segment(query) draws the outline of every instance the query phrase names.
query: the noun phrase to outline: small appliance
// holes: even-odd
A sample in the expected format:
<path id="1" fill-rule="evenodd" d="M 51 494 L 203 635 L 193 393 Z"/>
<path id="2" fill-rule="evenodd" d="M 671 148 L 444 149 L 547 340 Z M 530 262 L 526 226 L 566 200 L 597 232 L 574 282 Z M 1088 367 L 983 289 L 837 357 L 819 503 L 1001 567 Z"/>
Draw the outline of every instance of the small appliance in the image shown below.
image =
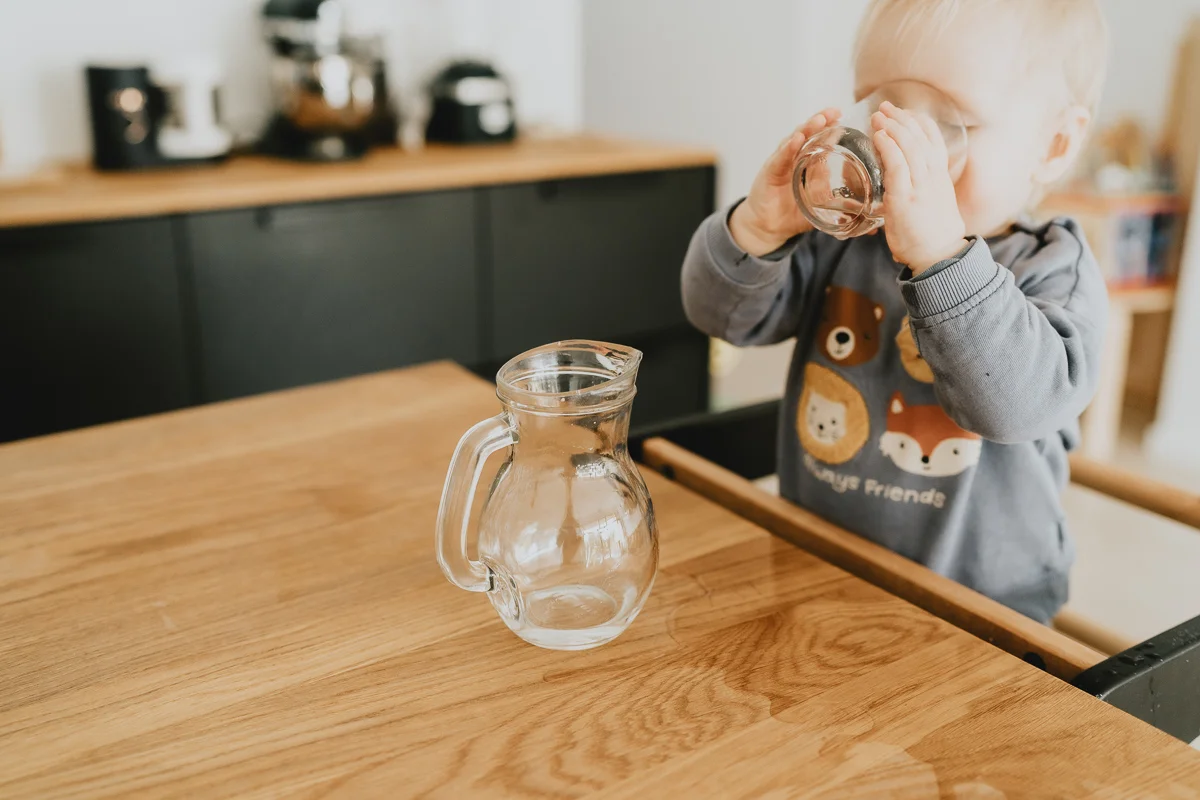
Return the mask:
<path id="1" fill-rule="evenodd" d="M 232 145 L 232 137 L 220 122 L 219 99 L 220 74 L 216 66 L 205 62 L 196 61 L 160 65 L 154 68 L 144 65 L 113 66 L 91 65 L 86 68 L 86 75 L 93 147 L 93 164 L 99 170 L 127 170 L 218 161 L 227 156 Z"/>
<path id="2" fill-rule="evenodd" d="M 164 159 L 176 162 L 187 160 L 206 160 L 222 157 L 230 151 L 233 141 L 232 134 L 220 124 L 220 87 L 222 76 L 217 64 L 204 60 L 157 63 L 151 69 L 151 79 L 162 93 L 165 101 L 162 117 L 159 122 L 158 149 Z"/>
<path id="3" fill-rule="evenodd" d="M 452 143 L 484 143 L 512 141 L 517 131 L 511 86 L 491 65 L 475 61 L 461 61 L 449 65 L 434 78 L 430 85 L 431 115 L 427 126 L 426 137 L 428 141 Z"/>
<path id="4" fill-rule="evenodd" d="M 271 79 L 274 113 L 260 144 L 262 152 L 295 159 L 329 161 L 361 157 L 371 145 L 395 142 L 397 124 L 388 95 L 382 47 L 378 37 L 350 38 L 345 35 L 345 10 L 341 0 L 268 0 L 263 9 L 263 34 L 272 49 Z"/>

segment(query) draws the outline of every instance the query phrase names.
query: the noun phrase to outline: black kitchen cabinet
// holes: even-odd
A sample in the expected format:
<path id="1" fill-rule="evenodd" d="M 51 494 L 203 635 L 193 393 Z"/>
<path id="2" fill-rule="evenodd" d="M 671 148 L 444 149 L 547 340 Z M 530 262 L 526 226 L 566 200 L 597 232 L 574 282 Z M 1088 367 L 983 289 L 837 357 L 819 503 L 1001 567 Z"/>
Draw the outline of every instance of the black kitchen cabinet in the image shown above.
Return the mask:
<path id="1" fill-rule="evenodd" d="M 675 418 L 707 412 L 709 396 L 709 338 L 690 327 L 681 327 L 630 342 L 644 353 L 637 380 L 637 392 L 631 417 L 631 427 L 636 428 L 664 422 Z"/>
<path id="2" fill-rule="evenodd" d="M 631 345 L 645 352 L 632 424 L 643 426 L 706 410 L 708 398 L 708 340 L 687 325 L 680 301 L 679 270 L 690 236 L 713 205 L 714 169 L 690 168 L 446 191 L 220 211 L 121 222 L 0 229 L 0 442 L 434 360 L 455 360 L 492 380 L 501 363 L 531 347 L 566 338 L 591 338 Z"/>
<path id="3" fill-rule="evenodd" d="M 475 190 L 458 191 L 193 215 L 185 221 L 199 339 L 201 388 L 204 400 L 219 400 L 440 359 L 472 364 L 479 362 L 480 315 L 477 279 Z"/>
<path id="4" fill-rule="evenodd" d="M 193 402 L 171 219 L 155 219 L 36 228 L 0 230 L 0 440 L 7 441 L 189 406 Z"/>
<path id="5" fill-rule="evenodd" d="M 628 344 L 642 335 L 686 325 L 679 289 L 680 267 L 693 231 L 712 210 L 714 170 L 702 168 L 594 177 L 498 187 L 487 190 L 492 290 L 490 301 L 491 359 L 564 338 L 589 338 Z"/>

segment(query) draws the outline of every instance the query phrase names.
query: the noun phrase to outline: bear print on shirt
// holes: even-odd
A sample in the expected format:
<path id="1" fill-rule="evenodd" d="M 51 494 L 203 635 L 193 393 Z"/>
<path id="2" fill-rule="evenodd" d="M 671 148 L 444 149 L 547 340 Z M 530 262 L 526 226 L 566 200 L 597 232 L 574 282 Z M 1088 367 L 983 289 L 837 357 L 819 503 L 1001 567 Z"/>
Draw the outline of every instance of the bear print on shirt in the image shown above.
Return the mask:
<path id="1" fill-rule="evenodd" d="M 810 362 L 805 366 L 804 385 L 797 413 L 797 428 L 801 444 L 810 455 L 826 464 L 841 464 L 853 458 L 868 440 L 870 427 L 868 411 L 864 399 L 851 384 L 828 368 Z"/>
<path id="2" fill-rule="evenodd" d="M 881 451 L 905 472 L 932 477 L 943 477 L 957 475 L 978 463 L 982 449 L 982 439 L 977 435 L 964 430 L 954 423 L 939 405 L 908 406 L 900 392 L 896 392 L 889 403 L 887 429 L 880 439 Z"/>
<path id="3" fill-rule="evenodd" d="M 884 314 L 884 308 L 858 292 L 847 288 L 832 285 L 826 288 L 826 294 L 816 338 L 817 346 L 823 348 L 827 356 L 840 366 L 849 367 L 866 363 L 878 353 L 880 346 L 880 327 Z"/>

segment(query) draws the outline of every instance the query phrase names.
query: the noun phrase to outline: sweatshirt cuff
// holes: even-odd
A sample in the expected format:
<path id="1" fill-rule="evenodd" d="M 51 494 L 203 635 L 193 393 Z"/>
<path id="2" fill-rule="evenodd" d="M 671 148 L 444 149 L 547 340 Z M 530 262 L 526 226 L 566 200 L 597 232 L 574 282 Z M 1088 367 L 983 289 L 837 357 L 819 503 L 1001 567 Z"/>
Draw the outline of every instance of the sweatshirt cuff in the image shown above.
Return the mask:
<path id="1" fill-rule="evenodd" d="M 740 199 L 711 219 L 707 229 L 707 244 L 713 261 L 727 278 L 737 284 L 753 286 L 769 282 L 777 277 L 785 262 L 797 245 L 794 239 L 775 251 L 762 257 L 752 256 L 741 249 L 734 240 L 729 227 L 729 219 L 732 213 L 742 201 Z"/>
<path id="2" fill-rule="evenodd" d="M 901 279 L 901 292 L 913 320 L 926 319 L 952 311 L 982 295 L 990 294 L 1003 279 L 1000 266 L 995 262 L 985 241 L 977 238 L 966 251 L 957 258 L 936 265 L 915 278 Z"/>

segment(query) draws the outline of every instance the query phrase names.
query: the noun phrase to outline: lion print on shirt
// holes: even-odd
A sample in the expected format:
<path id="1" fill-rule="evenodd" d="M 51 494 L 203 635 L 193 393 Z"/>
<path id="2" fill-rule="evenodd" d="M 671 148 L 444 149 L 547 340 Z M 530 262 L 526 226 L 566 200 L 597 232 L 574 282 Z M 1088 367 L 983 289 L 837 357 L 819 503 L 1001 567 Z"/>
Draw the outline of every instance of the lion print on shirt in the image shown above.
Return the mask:
<path id="1" fill-rule="evenodd" d="M 905 472 L 932 477 L 946 477 L 960 474 L 978 463 L 982 448 L 982 439 L 977 435 L 964 430 L 954 423 L 939 405 L 908 406 L 900 392 L 895 392 L 889 404 L 886 431 L 880 439 L 881 451 Z"/>
<path id="2" fill-rule="evenodd" d="M 870 427 L 869 415 L 864 399 L 851 384 L 828 368 L 810 362 L 805 366 L 804 385 L 797 413 L 797 428 L 800 441 L 805 451 L 818 460 L 828 464 L 843 464 L 857 455 L 868 439 Z"/>
<path id="3" fill-rule="evenodd" d="M 934 383 L 934 377 L 931 369 L 927 362 L 921 356 L 910 325 L 910 318 L 906 315 L 902 320 L 899 332 L 895 339 L 900 355 L 903 367 L 910 377 L 919 382 L 929 384 Z"/>

